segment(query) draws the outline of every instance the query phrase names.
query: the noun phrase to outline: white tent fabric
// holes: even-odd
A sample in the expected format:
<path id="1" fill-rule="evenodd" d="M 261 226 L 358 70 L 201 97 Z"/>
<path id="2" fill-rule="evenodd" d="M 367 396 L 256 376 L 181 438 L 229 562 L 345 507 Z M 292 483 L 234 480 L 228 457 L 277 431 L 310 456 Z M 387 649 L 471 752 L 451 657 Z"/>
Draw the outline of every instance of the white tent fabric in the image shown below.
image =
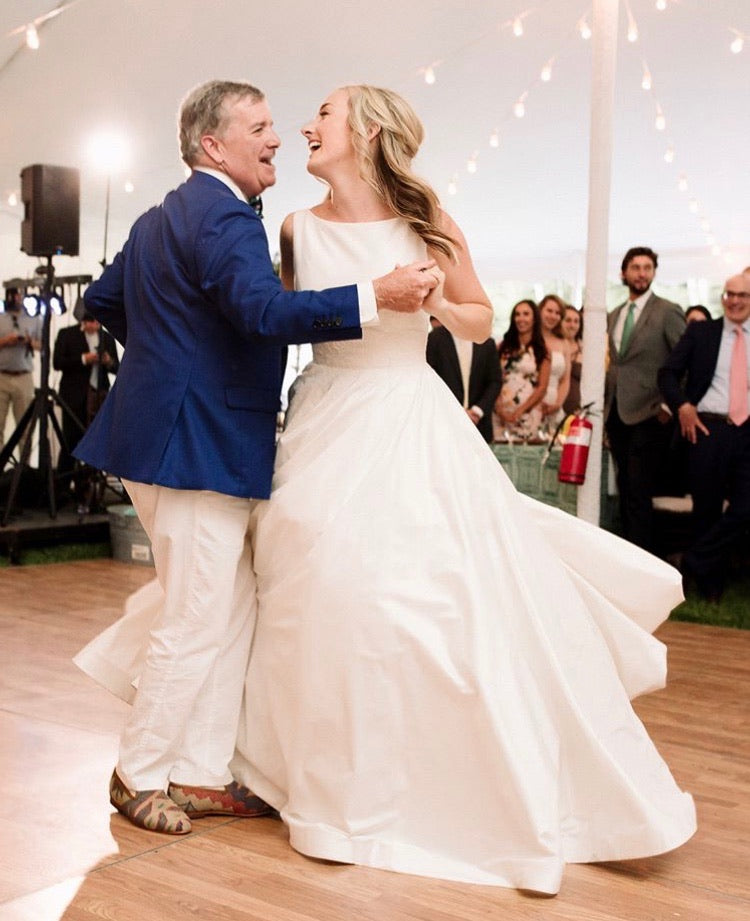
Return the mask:
<path id="1" fill-rule="evenodd" d="M 81 257 L 59 259 L 58 273 L 97 273 L 103 242 L 106 178 L 86 157 L 87 140 L 100 127 L 116 128 L 127 136 L 131 152 L 128 169 L 113 175 L 108 258 L 121 244 L 133 219 L 183 178 L 175 141 L 175 113 L 180 99 L 193 85 L 216 76 L 251 80 L 267 92 L 284 146 L 277 157 L 278 183 L 266 196 L 266 220 L 273 249 L 283 215 L 318 199 L 322 190 L 305 172 L 306 150 L 297 131 L 332 87 L 348 82 L 372 82 L 402 91 L 423 118 L 428 133 L 417 167 L 434 184 L 467 236 L 484 282 L 493 294 L 510 280 L 529 284 L 562 281 L 580 289 L 583 275 L 586 232 L 591 45 L 579 35 L 582 7 L 578 0 L 410 0 L 383 0 L 375 5 L 334 0 L 323 6 L 290 0 L 276 2 L 173 0 L 5 0 L 0 7 L 0 278 L 28 274 L 35 262 L 19 251 L 22 206 L 7 204 L 23 166 L 39 163 L 81 168 Z M 609 275 L 616 282 L 620 255 L 629 245 L 646 243 L 661 253 L 660 282 L 705 278 L 715 283 L 750 261 L 747 219 L 741 193 L 749 180 L 750 118 L 745 100 L 750 64 L 750 45 L 735 55 L 729 48 L 736 32 L 750 34 L 750 10 L 745 0 L 669 3 L 660 12 L 652 0 L 632 0 L 621 8 L 616 94 Z M 40 48 L 33 52 L 24 45 L 25 24 L 61 8 L 60 13 L 38 24 Z M 627 41 L 628 8 L 638 26 L 638 42 Z M 653 127 L 657 106 L 667 120 L 664 132 Z M 646 64 L 653 80 L 651 92 L 640 88 Z M 421 71 L 432 64 L 437 81 L 428 86 Z M 714 257 L 705 238 L 710 231 L 722 253 Z M 514 104 L 524 98 L 525 118 L 513 116 Z M 552 80 L 545 82 L 539 72 L 551 61 Z M 676 185 L 683 172 L 690 190 L 681 193 Z M 499 148 L 489 147 L 489 137 L 498 128 Z M 665 164 L 664 153 L 672 145 L 675 161 Z M 133 193 L 123 191 L 126 179 L 134 184 Z M 457 195 L 446 193 L 455 177 Z M 524 35 L 513 35 L 517 19 Z M 699 211 L 688 210 L 694 197 Z"/>

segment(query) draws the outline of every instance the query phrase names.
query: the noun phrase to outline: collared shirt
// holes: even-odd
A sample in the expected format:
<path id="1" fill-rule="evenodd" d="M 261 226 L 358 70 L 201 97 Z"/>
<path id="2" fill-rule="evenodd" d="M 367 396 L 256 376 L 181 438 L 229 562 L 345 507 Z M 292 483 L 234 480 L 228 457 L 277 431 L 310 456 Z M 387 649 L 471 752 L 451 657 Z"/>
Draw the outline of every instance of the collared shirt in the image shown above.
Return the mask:
<path id="1" fill-rule="evenodd" d="M 355 284 L 357 288 L 361 326 L 370 325 L 375 325 L 379 322 L 374 288 L 372 280 Z M 192 170 L 210 175 L 224 183 L 236 196 L 241 201 L 248 203 L 248 199 L 234 181 L 225 173 L 208 167 L 196 166 Z"/>
<path id="2" fill-rule="evenodd" d="M 731 360 L 735 339 L 734 330 L 738 325 L 731 322 L 725 317 L 724 319 L 719 351 L 713 378 L 710 386 L 697 406 L 698 411 L 726 415 L 729 410 L 729 383 Z M 750 317 L 740 327 L 744 336 L 748 361 L 748 377 L 750 381 Z"/>
<path id="3" fill-rule="evenodd" d="M 100 335 L 98 331 L 93 332 L 84 332 L 88 348 L 88 352 L 96 352 L 99 347 Z M 89 381 L 90 386 L 97 390 L 99 386 L 99 363 L 95 362 L 91 365 Z M 81 357 L 82 362 L 85 366 L 85 353 Z"/>
<path id="4" fill-rule="evenodd" d="M 42 324 L 39 317 L 30 318 L 24 310 L 0 312 L 0 339 L 14 332 L 19 332 L 36 341 L 41 340 L 42 330 Z M 33 353 L 27 342 L 16 345 L 11 345 L 0 348 L 0 371 L 29 372 L 33 370 Z"/>
<path id="5" fill-rule="evenodd" d="M 630 298 L 626 303 L 621 311 L 613 331 L 613 340 L 617 351 L 619 354 L 623 331 L 631 301 Z M 634 327 L 637 322 L 646 303 L 651 295 L 650 288 L 631 302 L 635 304 L 633 315 Z"/>
<path id="6" fill-rule="evenodd" d="M 478 414 L 481 419 L 484 415 L 483 411 L 480 407 L 476 406 L 469 407 L 469 383 L 473 353 L 473 342 L 458 337 L 451 332 L 458 356 L 463 388 L 463 406 L 465 410 L 470 408 Z"/>

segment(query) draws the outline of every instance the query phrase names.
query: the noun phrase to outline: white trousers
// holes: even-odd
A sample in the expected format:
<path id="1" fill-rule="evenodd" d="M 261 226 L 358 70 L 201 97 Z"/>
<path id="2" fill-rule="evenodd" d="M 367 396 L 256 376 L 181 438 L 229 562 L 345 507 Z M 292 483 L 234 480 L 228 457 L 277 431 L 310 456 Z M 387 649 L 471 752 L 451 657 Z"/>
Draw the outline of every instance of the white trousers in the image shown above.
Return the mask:
<path id="1" fill-rule="evenodd" d="M 256 615 L 256 592 L 249 527 L 250 515 L 257 501 L 206 491 L 180 490 L 123 480 L 151 544 L 157 576 L 164 593 L 164 603 L 153 625 L 135 699 L 121 738 L 118 771 L 124 783 L 134 790 L 166 789 L 168 782 L 219 787 L 232 780 L 228 765 L 234 751 L 241 703 Z"/>

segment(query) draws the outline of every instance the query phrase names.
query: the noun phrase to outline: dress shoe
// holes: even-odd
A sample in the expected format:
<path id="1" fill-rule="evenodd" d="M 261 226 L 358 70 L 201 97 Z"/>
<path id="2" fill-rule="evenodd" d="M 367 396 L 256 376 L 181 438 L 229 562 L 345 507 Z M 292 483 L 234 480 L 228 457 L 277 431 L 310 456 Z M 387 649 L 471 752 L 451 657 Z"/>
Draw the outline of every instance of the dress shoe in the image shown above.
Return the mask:
<path id="1" fill-rule="evenodd" d="M 115 770 L 110 781 L 110 803 L 136 826 L 147 830 L 175 835 L 183 835 L 191 832 L 191 823 L 184 811 L 162 790 L 133 791 L 126 787 Z"/>
<path id="2" fill-rule="evenodd" d="M 226 815 L 240 817 L 258 817 L 274 814 L 275 810 L 259 797 L 254 794 L 246 787 L 233 780 L 230 784 L 220 788 L 204 787 L 170 783 L 168 789 L 168 795 L 187 815 L 194 819 L 214 815 Z"/>

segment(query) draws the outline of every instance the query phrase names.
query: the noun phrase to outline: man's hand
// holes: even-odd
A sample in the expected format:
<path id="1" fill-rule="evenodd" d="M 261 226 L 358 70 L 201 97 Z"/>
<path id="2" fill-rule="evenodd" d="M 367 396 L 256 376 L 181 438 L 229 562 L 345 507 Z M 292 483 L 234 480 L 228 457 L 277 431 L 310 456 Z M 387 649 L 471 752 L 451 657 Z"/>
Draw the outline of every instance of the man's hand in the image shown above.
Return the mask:
<path id="1" fill-rule="evenodd" d="M 424 300 L 438 283 L 436 263 L 433 259 L 397 267 L 391 273 L 374 280 L 373 285 L 376 298 L 377 308 L 403 312 L 413 313 L 420 309 Z"/>
<path id="2" fill-rule="evenodd" d="M 700 419 L 698 415 L 696 407 L 692 404 L 686 402 L 681 405 L 678 410 L 678 417 L 682 436 L 686 438 L 690 443 L 695 444 L 697 441 L 697 431 L 700 431 L 706 435 L 710 435 L 709 431 Z"/>
<path id="3" fill-rule="evenodd" d="M 98 351 L 91 351 L 83 354 L 83 359 L 85 364 L 88 365 L 98 363 L 99 359 Z"/>

